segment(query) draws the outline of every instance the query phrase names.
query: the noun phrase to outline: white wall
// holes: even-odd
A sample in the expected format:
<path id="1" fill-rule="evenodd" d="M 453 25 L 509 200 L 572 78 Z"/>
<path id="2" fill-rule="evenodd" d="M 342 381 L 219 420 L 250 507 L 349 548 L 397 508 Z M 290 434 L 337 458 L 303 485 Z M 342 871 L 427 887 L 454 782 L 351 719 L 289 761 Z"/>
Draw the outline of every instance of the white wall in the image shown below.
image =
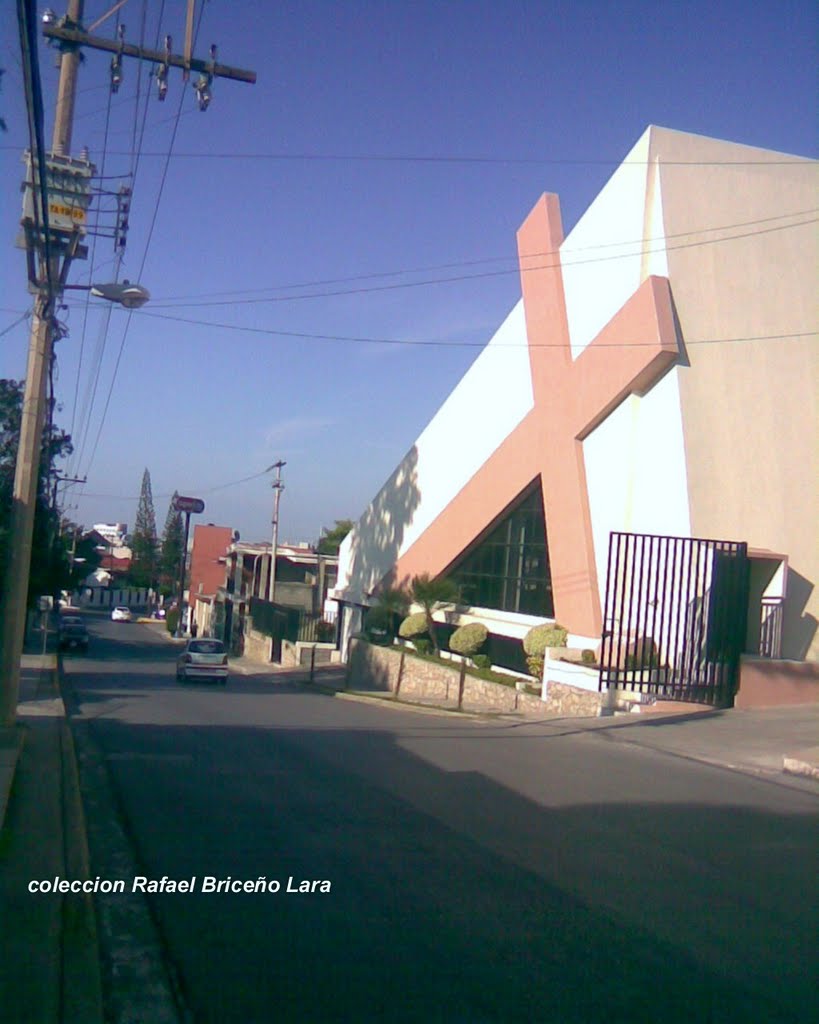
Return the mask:
<path id="1" fill-rule="evenodd" d="M 520 300 L 436 414 L 340 547 L 337 592 L 346 591 L 350 599 L 360 598 L 373 589 L 399 558 L 440 514 L 534 406 L 523 304 Z"/>
<path id="2" fill-rule="evenodd" d="M 675 367 L 644 397 L 630 396 L 583 442 L 596 563 L 602 608 L 605 594 L 609 537 L 611 530 L 690 537 L 690 516 L 678 373 Z"/>
<path id="3" fill-rule="evenodd" d="M 643 135 L 568 235 L 560 250 L 567 314 L 573 358 L 577 358 L 649 274 L 668 276 L 662 228 L 662 199 L 656 165 L 648 163 L 652 128 Z"/>

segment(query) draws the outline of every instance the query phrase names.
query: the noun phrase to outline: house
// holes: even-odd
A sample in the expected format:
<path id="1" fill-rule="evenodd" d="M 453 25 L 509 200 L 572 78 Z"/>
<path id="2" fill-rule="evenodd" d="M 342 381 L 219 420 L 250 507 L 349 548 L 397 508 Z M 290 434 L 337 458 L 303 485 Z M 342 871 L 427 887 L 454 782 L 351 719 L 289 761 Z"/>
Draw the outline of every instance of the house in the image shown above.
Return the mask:
<path id="1" fill-rule="evenodd" d="M 229 642 L 243 635 L 252 600 L 268 603 L 271 542 L 251 543 L 236 541 L 228 546 L 223 558 L 223 580 L 217 594 L 212 623 L 213 632 Z M 335 619 L 335 603 L 327 600 L 329 592 L 335 585 L 337 577 L 338 556 L 319 553 L 309 544 L 277 544 L 274 602 L 277 607 L 293 610 L 299 616 L 314 620 Z"/>
<path id="2" fill-rule="evenodd" d="M 343 651 L 381 589 L 424 572 L 453 579 L 459 590 L 458 604 L 439 613 L 451 625 L 478 619 L 487 625 L 499 651 L 515 649 L 533 624 L 556 620 L 569 630 L 569 645 L 598 653 L 602 685 L 660 676 L 690 690 L 688 698 L 731 703 L 742 653 L 743 692 L 786 692 L 795 675 L 817 678 L 819 589 L 816 386 L 819 376 L 816 312 L 816 161 L 650 126 L 565 238 L 557 195 L 541 196 L 517 233 L 521 298 L 363 514 L 341 546 L 337 589 Z M 459 438 L 459 459 L 451 459 L 454 436 Z M 723 661 L 735 675 L 722 678 Z"/>
<path id="3" fill-rule="evenodd" d="M 224 581 L 224 565 L 225 553 L 235 537 L 233 528 L 208 524 L 194 526 L 188 575 L 187 599 L 188 629 L 195 620 L 199 634 L 206 634 L 210 632 L 211 609 L 216 593 Z"/>

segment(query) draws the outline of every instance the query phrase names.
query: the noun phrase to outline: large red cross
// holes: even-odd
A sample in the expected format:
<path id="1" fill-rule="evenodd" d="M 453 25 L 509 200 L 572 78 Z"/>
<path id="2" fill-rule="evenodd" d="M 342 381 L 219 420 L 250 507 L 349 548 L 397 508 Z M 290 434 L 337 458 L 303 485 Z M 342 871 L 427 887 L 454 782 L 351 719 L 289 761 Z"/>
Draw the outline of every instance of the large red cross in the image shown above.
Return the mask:
<path id="1" fill-rule="evenodd" d="M 549 194 L 542 196 L 518 232 L 518 250 L 535 406 L 416 542 L 398 560 L 392 577 L 401 580 L 420 572 L 441 573 L 466 546 L 489 526 L 536 476 L 541 478 L 556 619 L 573 633 L 593 637 L 601 635 L 601 613 L 582 442 L 630 393 L 644 394 L 679 357 L 669 283 L 665 278 L 648 277 L 577 358 L 572 358 L 559 253 L 563 235 L 558 196 Z M 514 401 L 514 395 L 500 395 L 500 401 Z"/>

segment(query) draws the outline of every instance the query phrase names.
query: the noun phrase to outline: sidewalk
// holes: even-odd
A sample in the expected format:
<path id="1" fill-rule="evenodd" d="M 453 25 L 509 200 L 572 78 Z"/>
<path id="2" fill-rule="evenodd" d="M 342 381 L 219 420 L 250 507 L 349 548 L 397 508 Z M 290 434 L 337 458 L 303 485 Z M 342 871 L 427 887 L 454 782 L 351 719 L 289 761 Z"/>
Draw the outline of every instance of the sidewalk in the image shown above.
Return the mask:
<path id="1" fill-rule="evenodd" d="M 421 713 L 451 714 L 490 721 L 553 724 L 556 729 L 605 731 L 607 738 L 647 747 L 675 756 L 768 778 L 804 777 L 810 786 L 819 781 L 819 703 L 776 708 L 743 710 L 715 710 L 696 705 L 679 704 L 649 714 L 594 718 L 537 718 L 521 714 L 498 714 L 494 709 L 459 711 L 451 702 L 448 706 L 431 700 L 413 701 L 396 700 L 392 693 L 368 691 L 346 686 L 346 665 L 316 666 L 312 682 L 305 668 L 284 669 L 276 665 L 259 663 L 243 657 L 231 660 L 231 669 L 243 675 L 269 676 L 271 684 L 289 682 L 332 694 L 339 698 L 403 708 Z"/>
<path id="2" fill-rule="evenodd" d="M 74 747 L 57 685 L 57 660 L 54 654 L 22 656 L 17 728 L 0 731 L 0 919 L 3 923 L 3 954 L 0 958 L 0 1004 L 4 1021 L 10 1024 L 96 1024 L 103 1019 L 96 928 L 91 897 L 78 894 L 31 893 L 28 888 L 32 881 L 88 877 L 88 858 Z"/>

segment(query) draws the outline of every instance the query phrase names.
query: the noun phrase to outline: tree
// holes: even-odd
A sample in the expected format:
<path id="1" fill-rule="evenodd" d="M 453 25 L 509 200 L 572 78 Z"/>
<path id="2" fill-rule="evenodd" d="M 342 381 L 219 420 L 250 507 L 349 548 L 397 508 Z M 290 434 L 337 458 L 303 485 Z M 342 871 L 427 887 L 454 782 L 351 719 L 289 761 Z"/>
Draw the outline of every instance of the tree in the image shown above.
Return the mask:
<path id="1" fill-rule="evenodd" d="M 456 601 L 458 592 L 455 583 L 451 580 L 444 578 L 432 578 L 428 572 L 420 575 L 413 577 L 410 588 L 410 594 L 414 602 L 421 605 L 427 621 L 427 631 L 437 655 L 441 652 L 437 637 L 433 615 L 434 607 L 440 603 L 450 603 Z"/>
<path id="2" fill-rule="evenodd" d="M 159 581 L 161 590 L 166 594 L 172 593 L 175 589 L 178 582 L 179 569 L 184 541 L 184 531 L 182 515 L 174 506 L 179 493 L 175 491 L 169 505 L 162 537 L 159 559 Z"/>
<path id="3" fill-rule="evenodd" d="M 405 618 L 410 602 L 410 597 L 402 588 L 394 587 L 386 587 L 377 594 L 377 603 L 371 608 L 366 620 L 368 628 L 383 629 L 389 636 L 394 637 L 398 631 L 401 619 Z"/>
<path id="4" fill-rule="evenodd" d="M 49 505 L 48 482 L 57 460 L 67 456 L 73 451 L 70 436 L 54 426 L 50 415 L 43 431 L 33 534 L 28 599 L 29 605 L 37 595 L 56 593 L 69 583 L 68 563 L 64 546 L 57 543 L 59 524 L 57 511 Z M 0 580 L 4 580 L 8 564 L 15 469 L 19 445 L 24 389 L 24 382 L 0 378 Z"/>
<path id="5" fill-rule="evenodd" d="M 341 544 L 354 525 L 353 521 L 349 519 L 343 519 L 341 520 L 336 520 L 333 529 L 325 529 L 317 545 L 317 549 L 320 554 L 337 555 Z"/>
<path id="6" fill-rule="evenodd" d="M 156 581 L 157 567 L 157 541 L 156 522 L 152 494 L 150 471 L 146 468 L 143 474 L 141 489 L 135 524 L 131 542 L 132 554 L 130 580 L 133 585 L 139 587 L 152 587 Z"/>

